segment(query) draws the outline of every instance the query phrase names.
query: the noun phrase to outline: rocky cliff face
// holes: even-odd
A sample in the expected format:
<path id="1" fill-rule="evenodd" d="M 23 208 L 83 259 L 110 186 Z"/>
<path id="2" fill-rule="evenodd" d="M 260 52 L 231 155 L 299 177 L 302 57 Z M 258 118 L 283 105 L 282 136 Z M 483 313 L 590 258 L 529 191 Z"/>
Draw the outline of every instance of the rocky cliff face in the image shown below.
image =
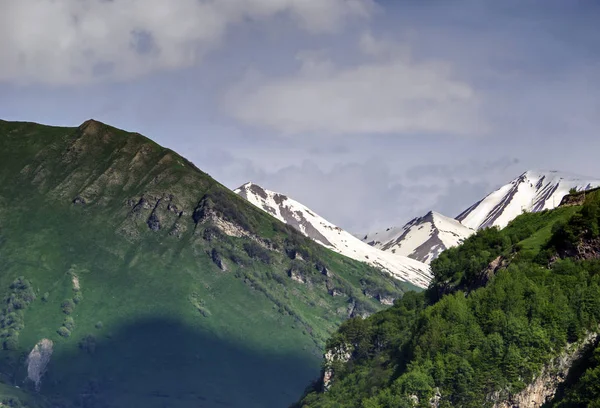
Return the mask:
<path id="1" fill-rule="evenodd" d="M 560 385 L 564 382 L 568 375 L 571 368 L 577 360 L 581 359 L 587 350 L 597 345 L 600 338 L 599 333 L 590 333 L 579 342 L 567 346 L 563 353 L 546 366 L 535 380 L 519 393 L 506 396 L 499 392 L 490 396 L 490 401 L 495 401 L 494 408 L 538 408 L 551 401 L 555 395 Z"/>
<path id="2" fill-rule="evenodd" d="M 323 388 L 326 392 L 330 388 L 335 374 L 334 367 L 335 364 L 338 363 L 344 364 L 350 360 L 352 355 L 351 346 L 349 345 L 343 345 L 329 350 L 324 354 L 325 364 L 322 380 L 323 384 Z"/>

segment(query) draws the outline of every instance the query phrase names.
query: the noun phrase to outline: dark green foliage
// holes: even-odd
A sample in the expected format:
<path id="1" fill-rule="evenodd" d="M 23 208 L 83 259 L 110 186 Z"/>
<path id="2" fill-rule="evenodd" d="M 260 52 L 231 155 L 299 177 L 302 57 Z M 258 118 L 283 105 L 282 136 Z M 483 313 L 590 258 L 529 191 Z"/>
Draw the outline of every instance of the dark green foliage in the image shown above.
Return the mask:
<path id="1" fill-rule="evenodd" d="M 61 326 L 57 331 L 57 333 L 61 336 L 67 338 L 65 337 L 70 337 L 71 333 L 71 331 L 67 328 L 65 326 Z"/>
<path id="2" fill-rule="evenodd" d="M 89 334 L 88 334 L 81 339 L 79 343 L 79 348 L 84 351 L 90 354 L 94 354 L 96 350 L 96 343 L 97 345 L 96 339 L 93 335 Z"/>
<path id="3" fill-rule="evenodd" d="M 71 299 L 65 299 L 61 304 L 62 312 L 65 314 L 69 315 L 73 313 L 75 305 L 75 302 Z"/>
<path id="4" fill-rule="evenodd" d="M 554 262 L 550 268 L 533 261 L 540 254 L 551 247 L 543 241 L 556 242 L 563 237 L 565 226 L 572 226 L 576 241 L 593 233 L 593 223 L 598 217 L 595 201 L 590 201 L 574 214 L 564 209 L 520 216 L 503 230 L 487 229 L 468 239 L 462 246 L 446 251 L 432 265 L 435 278 L 428 293 L 406 295 L 391 308 L 364 319 L 356 318 L 345 322 L 327 344 L 328 350 L 350 350 L 353 356 L 347 364 L 340 361 L 332 363 L 334 374 L 333 386 L 327 393 L 321 393 L 321 384 L 315 384 L 298 406 L 303 407 L 377 408 L 413 406 L 415 396 L 419 401 L 419 406 L 428 407 L 430 399 L 439 391 L 441 397 L 440 406 L 477 407 L 493 405 L 487 397 L 498 392 L 501 398 L 524 388 L 551 358 L 560 353 L 568 343 L 578 341 L 587 330 L 596 330 L 600 321 L 600 260 L 565 259 Z M 596 366 L 592 366 L 581 379 L 579 386 L 561 406 L 593 406 L 598 397 Z M 508 267 L 502 268 L 482 288 L 474 289 L 482 271 L 499 255 L 510 260 Z M 461 288 L 470 289 L 466 294 Z"/>
<path id="5" fill-rule="evenodd" d="M 2 398 L 2 404 L 7 407 L 14 408 L 27 408 L 28 406 L 29 405 L 25 404 L 18 399 L 20 398 L 13 397 L 10 397 L 6 398 Z"/>
<path id="6" fill-rule="evenodd" d="M 2 345 L 5 350 L 16 350 L 18 347 L 19 332 L 24 329 L 24 313 L 29 304 L 35 300 L 35 294 L 29 281 L 22 277 L 18 277 L 9 286 L 10 292 L 4 299 L 5 306 L 0 313 L 0 328 L 2 329 L 1 336 L 3 338 Z"/>
<path id="7" fill-rule="evenodd" d="M 42 403 L 31 406 L 100 407 L 164 407 L 214 406 L 279 407 L 297 398 L 298 391 L 319 369 L 318 357 L 326 339 L 354 308 L 355 313 L 373 312 L 386 307 L 363 293 L 363 278 L 370 290 L 399 298 L 410 285 L 400 283 L 364 264 L 343 257 L 324 248 L 260 210 L 191 165 L 188 161 L 138 134 L 124 132 L 93 121 L 77 129 L 48 127 L 27 123 L 0 122 L 0 288 L 3 295 L 10 295 L 9 285 L 21 274 L 32 280 L 45 301 L 24 309 L 22 299 L 12 299 L 10 312 L 6 311 L 6 324 L 15 324 L 2 332 L 1 340 L 19 344 L 14 351 L 4 351 L 0 363 L 0 389 L 7 384 L 10 396 L 18 392 L 11 384 L 22 384 L 26 374 L 22 359 L 41 338 L 48 338 L 57 345 L 39 394 Z M 66 298 L 65 311 L 77 321 L 70 338 L 63 338 L 56 332 L 65 320 L 61 304 Z M 94 354 L 83 353 L 78 346 L 83 334 L 94 331 L 97 344 Z M 296 260 L 312 284 L 296 284 L 286 275 Z M 75 273 L 83 280 L 84 299 L 76 305 L 72 282 Z M 227 262 L 228 273 L 214 273 L 212 248 Z M 241 232 L 241 237 L 227 235 L 221 230 L 222 220 Z M 330 296 L 330 287 L 344 288 L 345 296 Z M 327 276 L 313 267 L 318 260 L 329 271 Z M 160 230 L 151 230 L 148 220 L 160 220 Z M 257 249 L 243 246 L 250 241 L 267 246 Z M 195 292 L 200 309 L 189 302 Z"/>
<path id="8" fill-rule="evenodd" d="M 71 331 L 74 329 L 75 325 L 74 319 L 70 316 L 67 316 L 64 321 L 63 324 L 63 326 L 67 328 L 70 332 Z"/>
<path id="9" fill-rule="evenodd" d="M 509 248 L 511 244 L 511 240 L 497 228 L 487 228 L 470 237 L 459 247 L 449 249 L 445 251 L 436 259 L 431 264 L 434 275 L 434 281 L 435 285 L 449 284 L 455 286 L 462 285 L 466 282 L 474 280 L 477 276 L 491 261 Z"/>
<path id="10" fill-rule="evenodd" d="M 271 264 L 271 258 L 270 251 L 266 249 L 259 244 L 253 241 L 243 243 L 243 248 L 249 257 L 260 261 L 266 264 Z"/>

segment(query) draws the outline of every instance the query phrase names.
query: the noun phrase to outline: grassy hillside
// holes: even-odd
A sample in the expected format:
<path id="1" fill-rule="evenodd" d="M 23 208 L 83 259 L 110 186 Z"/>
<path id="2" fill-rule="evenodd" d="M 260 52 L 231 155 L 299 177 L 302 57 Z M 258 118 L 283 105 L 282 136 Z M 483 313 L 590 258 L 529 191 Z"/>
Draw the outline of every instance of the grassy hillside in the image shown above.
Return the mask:
<path id="1" fill-rule="evenodd" d="M 427 292 L 408 295 L 397 301 L 393 307 L 365 319 L 357 318 L 346 321 L 327 344 L 332 356 L 324 363 L 328 379 L 314 383 L 297 407 L 381 408 L 418 407 L 485 407 L 510 398 L 524 389 L 554 357 L 559 356 L 567 346 L 575 347 L 588 333 L 598 331 L 600 316 L 600 193 L 588 194 L 584 205 L 531 214 L 523 214 L 502 230 L 486 229 L 471 237 L 461 246 L 445 252 L 431 264 L 435 278 Z M 580 379 L 574 379 L 565 399 L 556 402 L 557 406 L 598 406 L 597 387 L 591 385 L 598 377 L 597 356 L 588 361 L 588 369 Z"/>
<path id="2" fill-rule="evenodd" d="M 5 299 L 0 314 L 0 400 L 16 399 L 33 407 L 281 407 L 298 398 L 308 380 L 317 374 L 324 340 L 349 316 L 366 315 L 383 308 L 378 298 L 399 297 L 409 287 L 369 267 L 326 250 L 244 201 L 180 156 L 135 133 L 128 133 L 91 120 L 76 129 L 0 121 L 0 295 Z M 28 355 L 43 338 L 52 341 L 52 357 L 37 389 L 28 372 Z"/>

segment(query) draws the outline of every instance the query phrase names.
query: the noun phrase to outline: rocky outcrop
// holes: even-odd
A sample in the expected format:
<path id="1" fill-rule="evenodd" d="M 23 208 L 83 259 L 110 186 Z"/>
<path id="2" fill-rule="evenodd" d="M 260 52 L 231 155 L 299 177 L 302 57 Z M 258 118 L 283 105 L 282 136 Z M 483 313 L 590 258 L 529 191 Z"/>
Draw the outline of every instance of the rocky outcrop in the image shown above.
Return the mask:
<path id="1" fill-rule="evenodd" d="M 588 194 L 600 190 L 600 188 L 595 188 L 582 191 L 571 194 L 565 195 L 562 199 L 559 206 L 562 207 L 566 207 L 579 205 L 583 205 Z"/>
<path id="2" fill-rule="evenodd" d="M 226 264 L 223 260 L 220 253 L 215 249 L 213 248 L 211 252 L 211 258 L 214 263 L 223 271 L 227 271 L 228 269 Z"/>
<path id="3" fill-rule="evenodd" d="M 600 259 L 600 238 L 595 238 L 593 239 L 581 239 L 575 246 L 559 251 L 558 256 L 561 258 L 573 258 L 577 260 L 581 260 Z"/>
<path id="4" fill-rule="evenodd" d="M 293 280 L 299 283 L 303 283 L 303 284 L 307 283 L 307 280 L 301 271 L 293 267 L 288 270 L 288 276 Z"/>
<path id="5" fill-rule="evenodd" d="M 467 289 L 467 292 L 470 292 L 479 288 L 485 287 L 490 280 L 496 275 L 499 270 L 507 267 L 509 263 L 509 260 L 503 256 L 499 256 L 490 262 L 490 264 L 482 271 L 481 271 L 477 277 L 470 285 Z"/>
<path id="6" fill-rule="evenodd" d="M 541 407 L 553 399 L 559 387 L 566 379 L 571 368 L 577 360 L 581 359 L 587 351 L 598 343 L 600 336 L 596 333 L 590 333 L 579 342 L 568 345 L 563 352 L 549 364 L 543 368 L 540 374 L 522 391 L 513 395 L 504 396 L 502 392 L 497 392 L 489 396 L 489 400 L 494 401 L 494 408 L 536 408 Z"/>
<path id="7" fill-rule="evenodd" d="M 37 343 L 32 350 L 29 355 L 26 362 L 27 367 L 28 379 L 34 382 L 36 391 L 39 391 L 41 384 L 41 380 L 45 372 L 53 351 L 53 342 L 48 339 L 43 339 Z"/>
<path id="8" fill-rule="evenodd" d="M 337 347 L 329 350 L 328 349 L 324 356 L 325 361 L 322 380 L 324 390 L 327 391 L 331 386 L 332 381 L 334 377 L 334 364 L 345 363 L 349 361 L 352 355 L 351 347 L 348 345 L 341 345 Z"/>

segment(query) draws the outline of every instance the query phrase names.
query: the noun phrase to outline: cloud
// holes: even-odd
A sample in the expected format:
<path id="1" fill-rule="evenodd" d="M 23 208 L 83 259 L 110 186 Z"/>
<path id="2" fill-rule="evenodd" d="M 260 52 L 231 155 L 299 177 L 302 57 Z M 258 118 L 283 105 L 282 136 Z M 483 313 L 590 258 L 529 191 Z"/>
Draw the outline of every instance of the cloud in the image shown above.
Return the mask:
<path id="1" fill-rule="evenodd" d="M 310 33 L 331 33 L 339 29 L 348 19 L 369 17 L 375 8 L 374 0 L 323 0 L 315 1 L 281 0 L 179 0 L 175 1 L 153 0 L 0 0 L 0 81 L 38 82 L 50 84 L 73 84 L 108 79 L 125 79 L 152 72 L 187 67 L 197 63 L 205 53 L 219 45 L 229 27 L 240 22 L 261 21 L 284 14 Z"/>
<path id="2" fill-rule="evenodd" d="M 408 169 L 406 172 L 407 177 L 414 182 L 421 182 L 428 179 L 432 179 L 437 180 L 441 179 L 472 178 L 479 178 L 483 174 L 489 175 L 498 173 L 503 174 L 508 170 L 513 170 L 521 161 L 517 158 L 511 158 L 505 156 L 485 162 L 471 159 L 471 160 L 456 164 L 440 163 L 433 163 L 414 166 Z"/>
<path id="3" fill-rule="evenodd" d="M 294 75 L 277 78 L 262 78 L 254 72 L 246 79 L 228 89 L 223 99 L 223 109 L 231 116 L 250 125 L 269 128 L 286 135 L 303 134 L 394 134 L 398 133 L 415 134 L 421 133 L 467 135 L 476 135 L 485 132 L 485 127 L 478 113 L 479 97 L 471 85 L 460 79 L 450 64 L 440 61 L 418 61 L 412 58 L 405 45 L 375 39 L 367 32 L 360 37 L 358 48 L 363 54 L 362 63 L 351 66 L 338 67 L 324 51 L 304 52 L 297 56 L 300 67 Z"/>

